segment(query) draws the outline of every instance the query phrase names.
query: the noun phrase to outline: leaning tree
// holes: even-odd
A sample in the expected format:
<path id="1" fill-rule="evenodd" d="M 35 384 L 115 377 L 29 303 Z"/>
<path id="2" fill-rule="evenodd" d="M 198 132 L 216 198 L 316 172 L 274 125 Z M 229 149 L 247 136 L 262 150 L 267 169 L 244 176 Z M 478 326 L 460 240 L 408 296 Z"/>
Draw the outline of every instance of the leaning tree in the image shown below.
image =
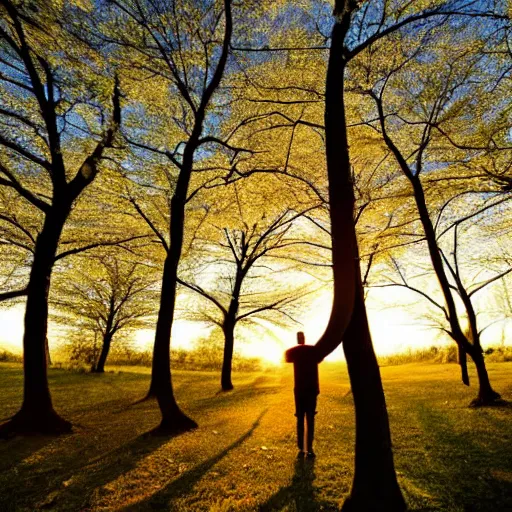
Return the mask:
<path id="1" fill-rule="evenodd" d="M 354 222 L 354 192 L 351 173 L 344 91 L 345 80 L 350 71 L 349 63 L 377 41 L 400 30 L 418 30 L 431 20 L 448 19 L 452 16 L 495 16 L 489 10 L 481 9 L 473 2 L 427 2 L 427 9 L 422 2 L 408 4 L 407 8 L 401 9 L 384 2 L 360 2 L 352 0 L 336 0 L 334 10 L 326 78 L 325 101 L 325 134 L 331 227 L 334 292 L 332 311 L 326 330 L 316 345 L 322 355 L 328 354 L 342 342 L 352 388 L 356 417 L 356 439 L 355 472 L 351 493 L 344 505 L 344 510 L 405 510 L 406 506 L 397 481 L 394 467 L 388 418 L 379 369 L 373 348 L 367 319 L 359 261 L 359 254 Z"/>

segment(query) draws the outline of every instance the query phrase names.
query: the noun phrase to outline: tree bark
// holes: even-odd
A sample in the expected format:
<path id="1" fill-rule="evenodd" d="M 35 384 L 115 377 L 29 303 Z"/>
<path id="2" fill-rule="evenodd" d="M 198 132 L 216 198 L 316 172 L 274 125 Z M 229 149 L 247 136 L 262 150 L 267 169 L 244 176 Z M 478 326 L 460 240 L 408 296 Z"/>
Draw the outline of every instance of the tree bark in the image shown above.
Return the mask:
<path id="1" fill-rule="evenodd" d="M 326 82 L 325 126 L 326 136 L 326 149 L 332 241 L 332 255 L 334 286 L 333 308 L 326 330 L 316 345 L 323 356 L 331 352 L 343 341 L 353 393 L 356 419 L 356 440 L 355 471 L 351 493 L 344 505 L 343 510 L 360 512 L 381 510 L 404 511 L 406 506 L 397 481 L 394 467 L 388 418 L 379 369 L 373 349 L 367 321 L 359 264 L 359 258 L 354 218 L 354 194 L 349 156 L 344 100 L 344 75 L 346 64 L 344 56 L 344 39 L 350 27 L 351 17 L 350 6 L 336 5 L 337 18 L 333 27 Z"/>
<path id="2" fill-rule="evenodd" d="M 193 165 L 193 154 L 200 130 L 193 133 L 193 145 L 187 145 L 184 152 L 183 163 L 171 203 L 170 214 L 170 245 L 164 265 L 159 310 L 155 335 L 152 366 L 152 378 L 148 396 L 156 396 L 162 415 L 162 421 L 157 430 L 163 432 L 172 434 L 186 431 L 197 427 L 197 423 L 190 418 L 179 408 L 174 395 L 171 376 L 171 368 L 170 347 L 171 333 L 174 317 L 179 264 L 182 250 L 184 233 L 186 198 Z"/>
<path id="3" fill-rule="evenodd" d="M 237 268 L 234 285 L 232 291 L 230 304 L 223 323 L 223 330 L 225 339 L 222 370 L 221 375 L 221 387 L 223 391 L 228 391 L 234 389 L 231 377 L 232 371 L 232 362 L 234 346 L 234 330 L 236 325 L 239 306 L 239 302 L 243 281 L 252 264 L 248 264 L 245 268 L 242 265 L 245 258 L 247 248 L 243 246 L 242 251 L 243 256 L 241 262 L 237 264 Z"/>
<path id="4" fill-rule="evenodd" d="M 177 433 L 196 428 L 197 424 L 180 409 L 176 401 L 172 385 L 170 351 L 170 340 L 175 308 L 177 273 L 176 248 L 171 245 L 170 250 L 164 264 L 164 270 L 162 280 L 162 286 L 153 353 L 152 368 L 152 378 L 148 396 L 156 396 L 162 415 L 162 421 L 156 430 L 163 433 Z M 171 211 L 171 225 L 173 216 Z"/>
<path id="5" fill-rule="evenodd" d="M 113 335 L 114 334 L 110 332 L 106 332 L 103 338 L 102 347 L 101 353 L 97 363 L 93 371 L 96 373 L 104 373 L 104 369 L 109 352 Z"/>
<path id="6" fill-rule="evenodd" d="M 359 278 L 357 283 L 354 310 L 351 321 L 344 335 L 343 347 L 350 379 L 355 408 L 356 422 L 355 471 L 350 495 L 343 505 L 342 511 L 378 511 L 385 510 L 402 511 L 407 509 L 397 481 L 394 466 L 388 416 L 379 368 L 373 347 L 367 319 L 362 283 Z"/>
<path id="7" fill-rule="evenodd" d="M 54 410 L 48 385 L 47 372 L 46 344 L 48 316 L 48 296 L 53 265 L 64 223 L 69 213 L 70 207 L 64 206 L 54 206 L 45 217 L 43 228 L 36 241 L 34 253 L 34 258 L 29 279 L 24 326 L 23 348 L 24 352 L 24 393 L 22 406 L 19 412 L 7 423 L 0 427 L 0 436 L 9 436 L 15 433 L 32 433 L 55 434 L 71 431 L 71 423 L 61 418 Z"/>
<path id="8" fill-rule="evenodd" d="M 483 352 L 480 346 L 473 346 L 471 351 L 469 353 L 476 367 L 479 385 L 479 389 L 477 397 L 469 404 L 474 407 L 496 404 L 501 398 L 500 394 L 493 390 L 488 375 Z"/>
<path id="9" fill-rule="evenodd" d="M 225 320 L 223 327 L 223 331 L 225 339 L 223 356 L 223 360 L 221 376 L 221 387 L 223 391 L 228 391 L 233 389 L 234 387 L 232 383 L 232 364 L 234 345 L 234 323 L 230 320 Z"/>

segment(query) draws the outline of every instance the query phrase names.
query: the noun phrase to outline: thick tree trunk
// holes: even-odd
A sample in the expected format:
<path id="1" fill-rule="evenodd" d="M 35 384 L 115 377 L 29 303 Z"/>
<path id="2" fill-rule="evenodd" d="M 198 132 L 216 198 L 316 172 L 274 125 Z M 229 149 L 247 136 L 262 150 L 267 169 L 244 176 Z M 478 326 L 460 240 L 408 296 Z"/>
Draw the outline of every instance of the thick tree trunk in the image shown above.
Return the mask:
<path id="1" fill-rule="evenodd" d="M 184 163 L 179 175 L 175 192 L 171 201 L 170 244 L 163 270 L 160 304 L 158 315 L 153 353 L 151 383 L 147 398 L 156 397 L 162 416 L 162 420 L 155 432 L 165 434 L 174 434 L 187 431 L 197 427 L 197 423 L 186 415 L 179 407 L 176 401 L 172 385 L 170 347 L 172 326 L 174 317 L 179 263 L 182 249 L 184 231 L 186 198 L 190 176 L 192 171 L 193 153 L 189 146 L 185 150 L 183 159 Z"/>
<path id="2" fill-rule="evenodd" d="M 36 241 L 34 257 L 29 280 L 24 325 L 23 347 L 24 351 L 24 394 L 22 408 L 11 420 L 0 428 L 0 435 L 8 436 L 15 433 L 33 433 L 56 434 L 71 431 L 71 424 L 60 417 L 53 408 L 52 402 L 48 385 L 46 347 L 48 312 L 48 297 L 52 270 L 59 241 L 63 226 L 70 209 L 54 207 L 46 216 L 43 228 Z"/>
<path id="3" fill-rule="evenodd" d="M 109 352 L 113 335 L 108 331 L 103 338 L 102 349 L 98 361 L 93 370 L 96 373 L 104 373 L 105 369 L 104 369 Z"/>
<path id="4" fill-rule="evenodd" d="M 337 7 L 338 16 L 333 30 L 326 83 L 326 104 L 325 115 L 327 167 L 329 184 L 329 201 L 331 221 L 334 292 L 333 307 L 327 329 L 316 345 L 324 357 L 343 341 L 353 393 L 356 418 L 356 439 L 355 472 L 351 493 L 344 505 L 344 510 L 363 512 L 387 510 L 398 512 L 405 510 L 406 506 L 397 482 L 393 460 L 388 417 L 379 369 L 373 349 L 367 321 L 360 275 L 358 249 L 354 221 L 354 194 L 351 176 L 344 104 L 344 74 L 346 63 L 343 55 L 345 36 L 350 26 L 350 12 Z"/>
<path id="5" fill-rule="evenodd" d="M 173 264 L 172 257 L 172 246 L 165 261 L 162 282 L 162 287 L 153 354 L 152 369 L 152 378 L 148 396 L 156 396 L 162 415 L 162 421 L 157 431 L 171 434 L 186 431 L 197 427 L 196 423 L 181 411 L 175 399 L 172 385 L 170 359 L 170 340 L 175 308 L 176 282 L 177 276 L 177 264 Z"/>
<path id="6" fill-rule="evenodd" d="M 395 512 L 406 510 L 406 506 L 397 481 L 394 466 L 388 416 L 379 368 L 373 348 L 366 314 L 362 284 L 359 280 L 356 290 L 354 310 L 351 321 L 344 335 L 343 347 L 347 363 L 354 401 L 356 420 L 355 470 L 351 493 L 341 509 L 345 512 L 374 511 L 391 510 Z"/>
<path id="7" fill-rule="evenodd" d="M 183 165 L 179 175 L 174 195 L 171 201 L 170 244 L 164 265 L 159 310 L 155 335 L 152 366 L 152 378 L 148 396 L 156 396 L 162 415 L 162 421 L 157 430 L 166 433 L 172 434 L 186 431 L 197 427 L 197 423 L 187 416 L 178 406 L 174 395 L 171 376 L 171 366 L 170 349 L 171 333 L 174 317 L 178 274 L 178 267 L 181 256 L 184 232 L 186 197 L 193 164 L 193 146 L 187 146 L 184 152 Z M 198 133 L 193 136 L 198 138 Z"/>
<path id="8" fill-rule="evenodd" d="M 223 331 L 225 339 L 223 356 L 223 360 L 221 376 L 221 387 L 223 391 L 228 391 L 233 389 L 232 378 L 232 364 L 234 345 L 234 323 L 230 320 L 225 320 L 223 327 Z"/>

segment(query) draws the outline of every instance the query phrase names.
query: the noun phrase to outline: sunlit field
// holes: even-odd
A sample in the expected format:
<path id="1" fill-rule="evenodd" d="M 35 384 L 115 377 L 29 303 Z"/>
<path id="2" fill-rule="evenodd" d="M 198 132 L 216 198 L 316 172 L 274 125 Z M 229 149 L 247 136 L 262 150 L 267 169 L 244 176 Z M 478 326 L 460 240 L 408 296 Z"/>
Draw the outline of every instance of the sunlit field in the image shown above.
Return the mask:
<path id="1" fill-rule="evenodd" d="M 110 367 L 104 375 L 76 373 L 63 370 L 50 370 L 50 384 L 57 410 L 76 425 L 72 434 L 60 437 L 18 437 L 0 444 L 0 511 L 48 510 L 63 511 L 110 510 L 337 510 L 350 490 L 353 467 L 354 422 L 352 402 L 345 365 L 324 363 L 321 368 L 321 387 L 314 462 L 296 460 L 291 368 L 284 366 L 267 372 L 234 374 L 235 391 L 220 394 L 217 372 L 175 372 L 176 394 L 180 404 L 201 426 L 196 430 L 173 438 L 144 435 L 160 422 L 157 403 L 147 402 L 131 405 L 146 392 L 150 375 L 144 372 L 119 372 Z M 459 384 L 457 365 L 411 364 L 381 368 L 388 404 L 399 481 L 411 510 L 484 511 L 512 510 L 512 407 L 467 408 L 476 391 Z M 0 414 L 3 419 L 17 411 L 22 395 L 22 370 L 15 364 L 2 364 L 0 372 Z M 512 399 L 512 363 L 489 363 L 489 372 L 495 388 L 508 400 Z"/>

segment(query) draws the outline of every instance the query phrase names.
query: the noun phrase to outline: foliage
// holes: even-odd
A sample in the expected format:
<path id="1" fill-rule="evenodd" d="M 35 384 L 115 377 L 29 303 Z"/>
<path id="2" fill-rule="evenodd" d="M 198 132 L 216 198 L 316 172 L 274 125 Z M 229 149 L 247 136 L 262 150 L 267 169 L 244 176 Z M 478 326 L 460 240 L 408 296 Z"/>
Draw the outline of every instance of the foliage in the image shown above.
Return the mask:
<path id="1" fill-rule="evenodd" d="M 51 303 L 56 309 L 54 320 L 77 330 L 83 335 L 96 333 L 102 337 L 109 335 L 114 336 L 120 331 L 134 331 L 148 326 L 150 318 L 154 313 L 154 307 L 158 294 L 158 289 L 155 289 L 156 276 L 146 267 L 135 261 L 112 252 L 83 258 L 76 258 L 59 273 L 55 281 Z"/>
<path id="2" fill-rule="evenodd" d="M 301 228 L 301 218 L 309 209 L 304 212 L 284 208 L 269 219 L 263 205 L 256 209 L 254 203 L 248 206 L 244 188 L 235 190 L 237 201 L 232 207 L 238 209 L 238 215 L 232 213 L 228 220 L 222 216 L 210 214 L 201 228 L 196 233 L 194 259 L 184 266 L 181 283 L 189 290 L 195 292 L 194 301 L 199 307 L 193 305 L 191 299 L 185 313 L 186 318 L 213 324 L 225 330 L 230 323 L 239 327 L 257 327 L 268 323 L 286 328 L 295 327 L 300 317 L 301 305 L 307 295 L 313 291 L 310 278 L 295 260 L 295 253 L 308 243 Z M 222 228 L 222 224 L 230 226 Z"/>
<path id="3" fill-rule="evenodd" d="M 485 351 L 486 359 L 491 362 L 508 362 L 512 361 L 512 347 L 508 346 L 498 346 L 496 347 L 488 347 Z"/>
<path id="4" fill-rule="evenodd" d="M 96 144 L 109 108 L 113 68 L 117 71 L 124 97 L 122 127 L 125 143 L 110 151 L 113 159 L 102 163 L 101 173 L 79 199 L 63 231 L 62 246 L 76 250 L 94 240 L 108 243 L 149 233 L 155 236 L 138 256 L 158 268 L 163 264 L 164 252 L 153 243 L 168 238 L 169 209 L 182 162 L 184 145 L 195 123 L 193 114 L 212 75 L 223 25 L 221 2 L 207 2 L 200 6 L 184 0 L 162 4 L 118 1 L 95 5 L 89 2 L 34 3 L 34 9 L 23 11 L 35 24 L 26 28 L 28 40 L 50 64 L 59 90 L 58 120 L 62 125 L 63 156 L 69 175 Z M 457 220 L 474 200 L 452 199 L 472 189 L 481 205 L 505 190 L 496 188 L 499 179 L 506 188 L 510 157 L 506 136 L 511 116 L 507 106 L 509 53 L 506 41 L 511 28 L 504 17 L 485 17 L 477 31 L 473 16 L 433 21 L 389 34 L 384 42 L 375 41 L 352 60 L 348 73 L 346 106 L 357 206 L 356 214 L 362 260 L 370 258 L 375 270 L 391 251 L 395 257 L 407 259 L 407 246 L 423 238 L 410 198 L 410 189 L 401 178 L 380 137 L 368 89 L 385 85 L 390 124 L 389 130 L 404 154 L 415 152 L 429 106 L 440 97 L 432 143 L 436 148 L 424 150 L 424 182 L 430 211 L 438 213 L 440 230 Z M 299 235 L 311 244 L 298 246 L 293 256 L 299 265 L 321 282 L 330 280 L 329 228 L 325 171 L 323 112 L 326 53 L 321 50 L 330 26 L 330 4 L 307 0 L 292 7 L 286 2 L 248 2 L 234 7 L 234 39 L 222 83 L 209 104 L 188 191 L 183 253 L 185 271 L 201 258 L 201 239 L 219 240 L 214 228 L 205 226 L 211 216 L 217 226 L 238 229 L 233 210 L 235 191 L 224 183 L 237 183 L 249 225 L 262 208 L 270 218 L 284 208 L 305 209 L 318 204 L 308 215 Z M 49 157 L 44 124 L 35 101 L 24 101 L 26 83 L 7 64 L 3 74 L 4 152 L 24 185 L 42 197 L 51 195 L 51 183 L 38 159 Z M 2 290 L 22 289 L 27 281 L 35 238 L 41 228 L 41 212 L 9 185 L 0 188 Z M 415 1 L 403 6 L 378 2 L 372 5 L 362 2 L 356 8 L 347 46 L 354 49 L 372 30 L 382 30 L 424 9 L 455 8 L 468 12 L 479 7 Z M 506 211 L 498 225 L 485 222 L 485 229 L 507 231 Z M 243 51 L 250 41 L 260 41 L 261 52 Z M 266 52 L 268 47 L 319 49 Z M 489 4 L 487 13 L 505 8 Z M 54 27 L 45 32 L 38 26 Z"/>

